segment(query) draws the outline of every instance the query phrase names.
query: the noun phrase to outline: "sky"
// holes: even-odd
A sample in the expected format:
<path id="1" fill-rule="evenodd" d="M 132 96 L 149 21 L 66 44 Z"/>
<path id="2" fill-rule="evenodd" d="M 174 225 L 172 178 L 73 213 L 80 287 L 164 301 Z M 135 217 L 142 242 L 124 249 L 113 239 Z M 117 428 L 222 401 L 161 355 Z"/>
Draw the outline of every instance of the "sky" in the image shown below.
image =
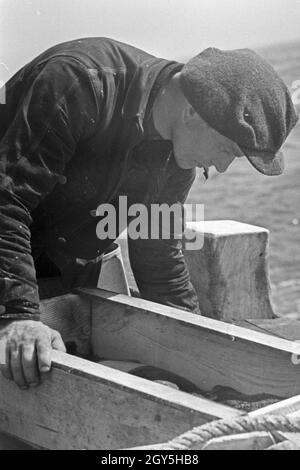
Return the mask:
<path id="1" fill-rule="evenodd" d="M 6 80 L 18 69 L 39 53 L 54 44 L 74 38 L 90 36 L 102 36 L 111 37 L 132 44 L 160 57 L 184 61 L 209 46 L 224 48 L 254 47 L 262 45 L 300 39 L 300 0 L 0 0 L 0 80 Z"/>

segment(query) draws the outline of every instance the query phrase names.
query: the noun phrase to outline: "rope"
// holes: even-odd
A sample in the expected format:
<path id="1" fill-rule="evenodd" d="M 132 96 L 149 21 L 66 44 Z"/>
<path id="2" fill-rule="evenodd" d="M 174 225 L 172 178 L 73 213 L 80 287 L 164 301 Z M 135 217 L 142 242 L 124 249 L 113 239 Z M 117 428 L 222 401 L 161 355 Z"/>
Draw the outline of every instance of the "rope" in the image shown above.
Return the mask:
<path id="1" fill-rule="evenodd" d="M 206 443 L 212 439 L 227 436 L 255 432 L 255 431 L 276 432 L 300 432 L 300 418 L 293 418 L 277 415 L 267 415 L 269 416 L 253 417 L 243 417 L 236 420 L 219 420 L 196 427 L 189 431 L 162 445 L 161 449 L 170 450 L 179 450 L 196 449 L 200 450 Z"/>

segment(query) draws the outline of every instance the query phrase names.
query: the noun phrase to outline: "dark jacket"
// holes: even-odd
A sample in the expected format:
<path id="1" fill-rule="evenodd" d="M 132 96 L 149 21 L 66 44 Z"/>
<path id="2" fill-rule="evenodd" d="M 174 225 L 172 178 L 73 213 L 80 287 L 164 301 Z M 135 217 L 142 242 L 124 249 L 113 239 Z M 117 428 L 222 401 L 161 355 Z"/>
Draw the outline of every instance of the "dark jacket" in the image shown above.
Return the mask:
<path id="1" fill-rule="evenodd" d="M 167 67 L 179 67 L 178 63 L 156 58 L 136 48 L 105 38 L 88 38 L 60 44 L 43 53 L 15 74 L 6 85 L 6 101 L 0 110 L 0 305 L 6 306 L 1 318 L 39 318 L 39 300 L 34 262 L 44 253 L 57 265 L 70 288 L 79 283 L 70 273 L 77 273 L 76 263 L 78 258 L 93 260 L 106 249 L 112 240 L 100 241 L 96 235 L 96 227 L 99 220 L 95 215 L 95 210 L 102 202 L 115 202 L 119 194 L 128 195 L 129 202 L 162 203 L 184 202 L 195 176 L 194 170 L 182 170 L 175 163 L 171 142 L 162 140 L 146 141 L 144 135 L 143 120 L 150 93 L 157 77 Z M 197 312 L 198 302 L 190 280 L 179 240 L 131 240 L 129 249 L 132 268 L 142 296 L 151 300 Z"/>

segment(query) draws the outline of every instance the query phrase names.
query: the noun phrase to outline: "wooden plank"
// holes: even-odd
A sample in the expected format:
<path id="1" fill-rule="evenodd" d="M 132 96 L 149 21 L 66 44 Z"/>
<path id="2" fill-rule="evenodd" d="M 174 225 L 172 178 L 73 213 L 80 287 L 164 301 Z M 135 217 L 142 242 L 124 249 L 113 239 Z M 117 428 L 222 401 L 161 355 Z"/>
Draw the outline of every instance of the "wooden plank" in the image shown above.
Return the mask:
<path id="1" fill-rule="evenodd" d="M 212 439 L 205 444 L 201 449 L 202 451 L 217 450 L 263 450 L 270 446 L 275 442 L 270 433 L 262 432 L 255 432 L 251 433 L 248 433 L 237 435 L 228 436 Z M 150 451 L 154 450 L 159 451 L 165 451 L 167 448 L 166 442 L 164 443 L 156 444 L 152 444 L 144 446 L 138 446 L 126 450 L 139 450 Z"/>
<path id="2" fill-rule="evenodd" d="M 261 319 L 252 319 L 239 322 L 239 326 L 244 326 L 253 330 L 266 333 L 273 336 L 282 338 L 300 343 L 300 322 L 292 318 L 281 317 L 273 320 Z M 266 407 L 257 411 L 266 414 L 286 414 L 291 413 L 292 407 L 295 408 L 296 404 L 299 409 L 300 407 L 300 400 L 298 397 L 294 397 L 289 400 L 283 401 L 269 407 Z M 296 354 L 292 358 L 292 362 L 296 365 L 300 364 L 300 356 Z M 300 446 L 300 434 L 298 435 L 293 434 L 292 436 L 295 441 L 296 439 L 296 445 Z M 286 438 L 290 437 L 289 434 L 284 433 L 280 433 L 281 438 Z"/>
<path id="3" fill-rule="evenodd" d="M 276 403 L 267 406 L 258 410 L 253 411 L 248 415 L 255 417 L 271 415 L 283 415 L 288 416 L 300 411 L 300 396 L 295 396 L 288 399 L 280 401 Z"/>
<path id="4" fill-rule="evenodd" d="M 15 384 L 0 376 L 0 430 L 43 448 L 52 449 L 111 449 L 122 448 L 167 440 L 192 427 L 214 419 L 235 417 L 242 415 L 238 411 L 190 395 L 86 360 L 55 351 L 53 351 L 53 369 L 43 380 L 41 386 L 25 391 L 18 389 Z"/>
<path id="5" fill-rule="evenodd" d="M 253 432 L 255 433 L 244 434 L 224 437 L 213 439 L 206 444 L 202 450 L 238 450 L 238 448 L 245 450 L 250 448 L 257 443 L 263 449 L 273 445 L 271 441 L 270 443 L 271 436 L 263 432 Z M 278 402 L 250 413 L 248 416 L 257 417 L 272 415 L 279 415 L 295 417 L 300 417 L 300 396 L 296 396 Z M 284 444 L 284 448 L 290 446 L 293 448 L 300 448 L 300 435 L 297 433 L 289 433 L 275 432 L 275 437 Z M 161 443 L 159 444 L 149 444 L 145 446 L 134 447 L 132 450 L 165 450 L 165 443 Z M 278 443 L 278 450 L 281 447 Z M 261 437 L 263 437 L 263 442 L 261 442 Z M 287 438 L 289 443 L 287 444 Z"/>
<path id="6" fill-rule="evenodd" d="M 73 352 L 82 356 L 88 356 L 91 351 L 91 344 L 90 340 L 91 332 L 91 306 L 88 300 L 73 294 L 69 294 L 51 299 L 44 300 L 40 303 L 41 319 L 48 326 L 60 332 L 67 348 L 72 350 Z M 25 443 L 11 436 L 0 434 L 0 450 L 25 450 L 33 448 Z M 2 430 L 6 430 L 5 426 Z"/>
<path id="7" fill-rule="evenodd" d="M 7 434 L 0 433 L 0 450 L 33 450 L 33 447 L 19 440 L 14 437 L 6 435 Z"/>
<path id="8" fill-rule="evenodd" d="M 290 398 L 268 406 L 250 413 L 250 416 L 256 417 L 272 415 L 280 415 L 300 418 L 300 396 L 296 396 Z M 276 432 L 275 435 L 283 441 L 287 440 L 291 441 L 296 446 L 300 447 L 300 433 L 292 433 Z"/>
<path id="9" fill-rule="evenodd" d="M 91 351 L 91 305 L 89 301 L 77 295 L 71 294 L 44 300 L 40 303 L 41 321 L 53 329 L 59 331 L 65 343 L 71 345 L 73 350 L 76 349 L 76 353 L 83 356 L 89 355 Z"/>
<path id="10" fill-rule="evenodd" d="M 291 441 L 286 440 L 286 441 L 279 443 L 269 447 L 267 450 L 269 450 L 276 451 L 274 450 L 283 451 L 281 450 L 288 451 L 292 451 L 290 450 L 299 451 L 300 449 L 300 447 L 295 443 Z"/>
<path id="11" fill-rule="evenodd" d="M 201 450 L 205 451 L 212 450 L 263 450 L 275 443 L 274 439 L 270 433 L 264 432 L 254 432 L 231 436 L 227 436 L 210 440 L 207 444 L 205 444 Z"/>
<path id="12" fill-rule="evenodd" d="M 202 235 L 205 243 L 201 249 L 184 251 L 192 282 L 198 295 L 200 308 L 203 315 L 213 318 L 226 321 L 251 318 L 274 318 L 274 312 L 270 297 L 269 266 L 268 262 L 269 232 L 263 228 L 230 220 L 221 220 L 219 221 L 189 222 L 187 228 L 190 237 L 193 232 L 199 240 Z"/>
<path id="13" fill-rule="evenodd" d="M 264 332 L 271 335 L 282 338 L 292 341 L 300 341 L 300 322 L 289 318 L 282 317 L 275 319 L 271 320 L 263 319 L 250 319 L 243 322 L 239 323 L 240 326 L 258 331 Z"/>
<path id="14" fill-rule="evenodd" d="M 147 301 L 98 290 L 81 289 L 77 291 L 93 300 L 92 315 L 92 341 L 94 353 L 104 359 L 136 361 L 168 370 L 181 376 L 194 383 L 200 390 L 209 391 L 219 385 L 230 387 L 246 395 L 265 394 L 281 397 L 289 397 L 300 393 L 300 380 L 299 367 L 292 362 L 293 354 L 300 354 L 300 345 L 286 340 L 232 325 Z"/>

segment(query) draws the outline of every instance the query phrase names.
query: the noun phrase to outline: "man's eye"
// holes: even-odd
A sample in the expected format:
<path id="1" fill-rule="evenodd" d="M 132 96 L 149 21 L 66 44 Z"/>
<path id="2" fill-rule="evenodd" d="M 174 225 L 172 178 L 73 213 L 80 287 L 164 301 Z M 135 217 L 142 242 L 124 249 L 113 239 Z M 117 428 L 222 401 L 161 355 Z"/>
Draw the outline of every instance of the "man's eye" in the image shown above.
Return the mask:
<path id="1" fill-rule="evenodd" d="M 250 122 L 251 120 L 251 118 L 250 113 L 246 112 L 244 112 L 244 118 L 246 122 Z"/>
<path id="2" fill-rule="evenodd" d="M 232 152 L 234 151 L 227 148 L 222 148 L 221 151 L 222 153 L 232 156 L 234 152 Z"/>

